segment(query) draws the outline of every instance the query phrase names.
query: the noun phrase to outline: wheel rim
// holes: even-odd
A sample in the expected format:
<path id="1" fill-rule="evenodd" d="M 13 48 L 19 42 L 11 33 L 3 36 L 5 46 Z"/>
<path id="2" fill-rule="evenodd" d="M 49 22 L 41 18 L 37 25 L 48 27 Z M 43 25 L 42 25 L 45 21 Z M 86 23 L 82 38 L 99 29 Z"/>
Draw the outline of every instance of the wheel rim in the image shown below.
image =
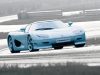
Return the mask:
<path id="1" fill-rule="evenodd" d="M 28 48 L 31 52 L 32 48 L 32 45 L 28 45 Z"/>
<path id="2" fill-rule="evenodd" d="M 28 49 L 31 51 L 33 49 L 32 46 L 33 48 L 32 44 L 32 40 L 29 36 L 28 39 Z"/>
<path id="3" fill-rule="evenodd" d="M 8 45 L 11 51 L 13 48 L 13 44 L 12 39 L 13 38 L 9 37 L 8 42 L 9 40 Z"/>

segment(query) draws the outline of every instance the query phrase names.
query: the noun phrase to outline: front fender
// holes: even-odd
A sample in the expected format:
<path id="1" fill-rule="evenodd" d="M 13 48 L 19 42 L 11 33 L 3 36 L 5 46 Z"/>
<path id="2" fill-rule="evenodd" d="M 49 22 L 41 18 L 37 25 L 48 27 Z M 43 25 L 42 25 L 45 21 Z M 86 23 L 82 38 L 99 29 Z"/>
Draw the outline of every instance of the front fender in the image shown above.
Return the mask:
<path id="1" fill-rule="evenodd" d="M 12 32 L 8 34 L 8 39 L 10 35 L 12 37 L 14 50 L 27 50 L 27 37 L 28 33 L 20 32 Z"/>

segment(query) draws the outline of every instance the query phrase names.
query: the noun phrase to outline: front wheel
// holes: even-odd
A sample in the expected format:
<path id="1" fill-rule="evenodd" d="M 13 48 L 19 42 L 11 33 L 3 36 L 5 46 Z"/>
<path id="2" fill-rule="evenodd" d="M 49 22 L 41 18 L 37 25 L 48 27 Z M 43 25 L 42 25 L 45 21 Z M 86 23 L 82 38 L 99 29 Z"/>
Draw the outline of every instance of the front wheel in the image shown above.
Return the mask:
<path id="1" fill-rule="evenodd" d="M 84 44 L 79 44 L 74 46 L 78 48 L 79 47 L 84 47 L 86 45 Z"/>
<path id="2" fill-rule="evenodd" d="M 15 51 L 13 47 L 13 41 L 11 36 L 9 36 L 8 39 L 8 46 L 10 50 L 11 53 L 20 53 L 20 51 Z"/>
<path id="3" fill-rule="evenodd" d="M 30 52 L 39 51 L 39 49 L 35 49 L 33 48 L 34 46 L 33 45 L 31 36 L 29 36 L 27 37 L 28 49 Z"/>

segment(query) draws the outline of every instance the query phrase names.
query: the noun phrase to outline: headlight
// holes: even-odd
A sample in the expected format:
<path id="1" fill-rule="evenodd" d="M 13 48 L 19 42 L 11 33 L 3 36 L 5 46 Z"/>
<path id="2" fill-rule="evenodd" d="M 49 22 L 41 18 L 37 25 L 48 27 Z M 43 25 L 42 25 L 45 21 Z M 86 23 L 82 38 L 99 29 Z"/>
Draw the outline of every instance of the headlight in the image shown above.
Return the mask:
<path id="1" fill-rule="evenodd" d="M 39 37 L 37 38 L 49 38 L 49 36 L 47 35 L 40 34 L 35 36 Z"/>
<path id="2" fill-rule="evenodd" d="M 84 31 L 82 30 L 74 30 L 73 33 L 77 34 L 84 33 Z"/>

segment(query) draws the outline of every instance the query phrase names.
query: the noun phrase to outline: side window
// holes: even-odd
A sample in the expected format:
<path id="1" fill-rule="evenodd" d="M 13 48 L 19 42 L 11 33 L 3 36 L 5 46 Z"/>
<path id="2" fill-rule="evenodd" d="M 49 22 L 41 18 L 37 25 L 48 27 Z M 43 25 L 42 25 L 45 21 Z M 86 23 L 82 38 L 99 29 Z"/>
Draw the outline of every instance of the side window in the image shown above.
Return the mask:
<path id="1" fill-rule="evenodd" d="M 28 25 L 27 24 L 25 32 L 29 32 L 29 30 L 31 26 L 31 25 L 32 24 Z"/>

